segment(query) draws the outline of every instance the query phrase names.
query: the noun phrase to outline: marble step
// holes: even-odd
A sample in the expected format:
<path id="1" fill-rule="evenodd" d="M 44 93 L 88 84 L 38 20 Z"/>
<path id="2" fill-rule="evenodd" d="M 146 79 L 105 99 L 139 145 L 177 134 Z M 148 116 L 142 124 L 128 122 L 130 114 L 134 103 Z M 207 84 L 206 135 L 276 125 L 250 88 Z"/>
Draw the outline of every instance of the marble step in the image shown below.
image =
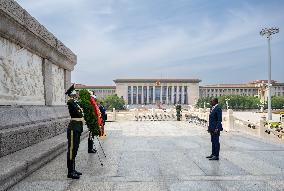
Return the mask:
<path id="1" fill-rule="evenodd" d="M 17 183 L 50 161 L 63 152 L 67 150 L 67 143 L 66 132 L 56 136 L 33 145 L 26 148 L 5 156 L 0 158 L 0 191 L 5 190 L 9 188 Z M 81 139 L 83 139 L 88 136 L 88 130 L 85 126 L 82 134 Z"/>

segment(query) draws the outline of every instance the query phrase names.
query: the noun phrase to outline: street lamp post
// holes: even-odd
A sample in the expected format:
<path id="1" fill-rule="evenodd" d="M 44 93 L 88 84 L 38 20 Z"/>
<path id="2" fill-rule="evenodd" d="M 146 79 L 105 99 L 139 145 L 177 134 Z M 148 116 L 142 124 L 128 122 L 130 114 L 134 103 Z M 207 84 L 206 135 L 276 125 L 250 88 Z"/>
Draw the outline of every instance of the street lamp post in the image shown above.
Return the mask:
<path id="1" fill-rule="evenodd" d="M 207 105 L 209 105 L 209 103 L 204 102 L 203 105 L 204 105 L 204 109 L 206 109 Z"/>
<path id="2" fill-rule="evenodd" d="M 230 99 L 228 98 L 225 99 L 226 102 L 227 110 L 229 109 L 229 103 Z"/>
<path id="3" fill-rule="evenodd" d="M 275 34 L 279 32 L 279 28 L 273 27 L 275 28 L 265 28 L 260 31 L 260 35 L 266 37 L 268 41 L 268 120 L 272 120 L 271 103 L 271 71 L 271 49 L 270 45 L 271 35 Z"/>

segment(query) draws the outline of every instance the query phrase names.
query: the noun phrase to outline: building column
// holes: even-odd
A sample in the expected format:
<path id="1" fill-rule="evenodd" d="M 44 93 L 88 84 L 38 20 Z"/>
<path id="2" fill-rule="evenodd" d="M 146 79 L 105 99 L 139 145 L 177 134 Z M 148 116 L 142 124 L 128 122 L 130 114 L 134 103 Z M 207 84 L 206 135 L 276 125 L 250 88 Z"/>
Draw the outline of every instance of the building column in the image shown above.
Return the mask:
<path id="1" fill-rule="evenodd" d="M 53 94 L 52 89 L 53 84 L 52 73 L 52 63 L 46 59 L 44 59 L 43 62 L 43 77 L 44 89 L 44 93 L 45 105 L 49 105 L 48 106 L 52 105 L 53 97 L 52 99 Z M 67 80 L 69 84 L 69 79 L 71 79 L 71 72 L 67 72 L 65 69 L 65 90 L 69 88 L 67 82 L 66 84 Z"/>
<path id="2" fill-rule="evenodd" d="M 156 100 L 155 99 L 155 85 L 153 85 L 153 103 L 154 105 Z"/>
<path id="3" fill-rule="evenodd" d="M 173 105 L 174 103 L 174 84 L 172 87 L 172 91 L 171 89 L 172 92 L 171 97 L 171 101 Z"/>
<path id="4" fill-rule="evenodd" d="M 184 104 L 184 86 L 182 86 L 181 97 L 181 104 Z"/>
<path id="5" fill-rule="evenodd" d="M 162 104 L 162 100 L 163 92 L 163 86 L 160 86 L 160 104 Z"/>
<path id="6" fill-rule="evenodd" d="M 167 84 L 166 95 L 166 104 L 168 105 L 169 104 L 168 95 L 168 86 Z"/>
<path id="7" fill-rule="evenodd" d="M 142 92 L 141 97 L 142 95 L 141 100 L 141 105 L 144 105 L 144 86 L 142 84 Z"/>
<path id="8" fill-rule="evenodd" d="M 180 100 L 179 96 L 180 98 L 179 87 L 178 85 L 177 88 L 177 97 L 176 95 L 177 99 L 176 102 L 177 100 L 177 104 L 179 104 L 181 100 Z"/>
<path id="9" fill-rule="evenodd" d="M 138 100 L 138 86 L 136 86 L 136 105 L 139 105 Z"/>
<path id="10" fill-rule="evenodd" d="M 187 86 L 186 97 L 186 103 L 188 106 L 189 94 L 189 86 Z"/>
<path id="11" fill-rule="evenodd" d="M 147 85 L 147 104 L 149 104 L 149 85 Z"/>

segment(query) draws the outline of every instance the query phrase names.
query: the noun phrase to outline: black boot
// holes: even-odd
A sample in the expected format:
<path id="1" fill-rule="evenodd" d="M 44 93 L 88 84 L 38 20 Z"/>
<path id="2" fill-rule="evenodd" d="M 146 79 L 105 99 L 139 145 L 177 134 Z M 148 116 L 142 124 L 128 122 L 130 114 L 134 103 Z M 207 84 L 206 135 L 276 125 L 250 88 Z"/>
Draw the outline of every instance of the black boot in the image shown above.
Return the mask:
<path id="1" fill-rule="evenodd" d="M 68 173 L 67 178 L 75 179 L 79 179 L 81 177 L 73 171 L 74 172 Z"/>
<path id="2" fill-rule="evenodd" d="M 74 161 L 72 160 L 67 159 L 67 163 L 68 173 L 67 178 L 78 179 L 80 178 L 80 176 L 74 172 Z"/>
<path id="3" fill-rule="evenodd" d="M 88 150 L 88 153 L 96 153 L 98 151 L 94 149 L 91 150 Z"/>
<path id="4" fill-rule="evenodd" d="M 75 160 L 73 160 L 73 172 L 78 175 L 82 175 L 82 173 L 78 171 L 76 171 L 75 162 Z"/>
<path id="5" fill-rule="evenodd" d="M 95 149 L 93 149 L 93 141 L 91 136 L 89 136 L 88 141 L 88 153 L 95 153 L 98 151 Z"/>
<path id="6" fill-rule="evenodd" d="M 68 174 L 71 174 L 72 173 L 74 169 L 73 168 L 73 160 L 71 160 L 67 158 L 67 164 Z"/>
<path id="7" fill-rule="evenodd" d="M 89 138 L 88 141 L 88 150 L 92 150 L 93 148 L 93 140 Z"/>

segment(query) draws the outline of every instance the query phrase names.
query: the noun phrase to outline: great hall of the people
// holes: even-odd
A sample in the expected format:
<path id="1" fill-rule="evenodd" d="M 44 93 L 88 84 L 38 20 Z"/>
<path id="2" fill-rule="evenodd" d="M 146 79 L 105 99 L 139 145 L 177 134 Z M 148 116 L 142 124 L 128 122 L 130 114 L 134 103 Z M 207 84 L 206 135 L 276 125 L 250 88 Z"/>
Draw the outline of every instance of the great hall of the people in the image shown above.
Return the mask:
<path id="1" fill-rule="evenodd" d="M 97 97 L 105 97 L 116 94 L 120 97 L 123 97 L 127 105 L 139 105 L 160 104 L 173 105 L 177 104 L 188 105 L 194 105 L 200 97 L 216 97 L 224 95 L 243 95 L 252 96 L 267 97 L 267 80 L 258 80 L 243 84 L 220 84 L 200 86 L 201 80 L 197 79 L 117 79 L 114 80 L 115 86 L 94 86 L 78 84 L 76 89 L 88 89 L 94 92 Z M 279 83 L 275 81 L 272 81 L 272 86 L 271 90 L 272 96 L 284 96 L 284 83 Z"/>

